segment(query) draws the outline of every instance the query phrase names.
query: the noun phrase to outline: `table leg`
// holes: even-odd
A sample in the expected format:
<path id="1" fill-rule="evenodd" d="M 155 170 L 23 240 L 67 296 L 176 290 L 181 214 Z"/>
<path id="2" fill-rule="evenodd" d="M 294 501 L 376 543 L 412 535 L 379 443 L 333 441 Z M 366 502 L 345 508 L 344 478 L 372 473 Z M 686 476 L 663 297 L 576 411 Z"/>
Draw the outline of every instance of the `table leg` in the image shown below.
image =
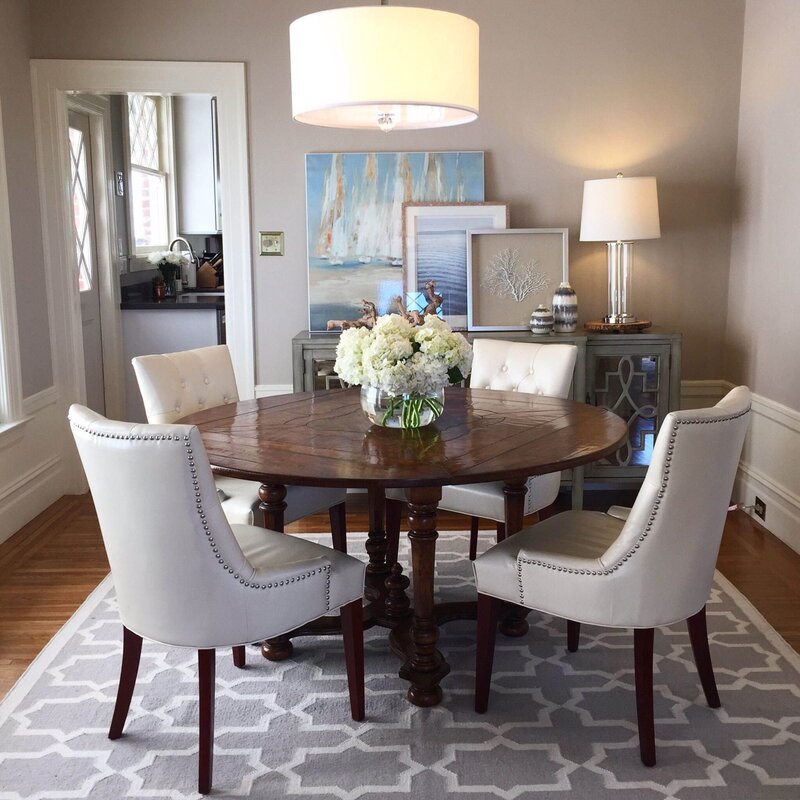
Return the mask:
<path id="1" fill-rule="evenodd" d="M 277 484 L 264 484 L 259 488 L 260 507 L 264 514 L 265 528 L 280 532 L 284 532 L 284 512 L 287 506 L 285 501 L 286 493 L 286 486 Z M 272 661 L 280 661 L 289 658 L 293 652 L 293 646 L 290 636 L 282 636 L 267 640 L 262 643 L 262 654 L 265 659 Z"/>
<path id="2" fill-rule="evenodd" d="M 505 512 L 505 534 L 506 538 L 522 529 L 524 517 L 524 503 L 527 490 L 526 481 L 506 481 L 504 486 Z M 529 610 L 517 605 L 508 604 L 499 628 L 504 635 L 511 637 L 522 637 L 528 632 L 529 626 L 526 619 Z"/>
<path id="3" fill-rule="evenodd" d="M 285 500 L 287 492 L 285 485 L 273 484 L 262 484 L 259 490 L 260 508 L 264 514 L 266 528 L 280 532 L 284 532 L 284 512 L 287 506 Z"/>
<path id="4" fill-rule="evenodd" d="M 387 542 L 385 528 L 385 490 L 378 487 L 368 487 L 369 521 L 368 538 L 365 546 L 370 559 L 367 568 L 367 573 L 384 576 L 388 573 L 390 565 L 386 563 Z"/>
<path id="5" fill-rule="evenodd" d="M 414 613 L 410 635 L 410 653 L 399 674 L 401 678 L 410 681 L 407 698 L 415 705 L 425 707 L 437 705 L 442 700 L 442 692 L 438 682 L 451 670 L 436 647 L 439 636 L 438 628 L 434 615 L 434 576 L 436 540 L 438 536 L 436 528 L 436 516 L 438 503 L 441 498 L 441 487 L 407 488 L 409 532 L 413 578 Z"/>

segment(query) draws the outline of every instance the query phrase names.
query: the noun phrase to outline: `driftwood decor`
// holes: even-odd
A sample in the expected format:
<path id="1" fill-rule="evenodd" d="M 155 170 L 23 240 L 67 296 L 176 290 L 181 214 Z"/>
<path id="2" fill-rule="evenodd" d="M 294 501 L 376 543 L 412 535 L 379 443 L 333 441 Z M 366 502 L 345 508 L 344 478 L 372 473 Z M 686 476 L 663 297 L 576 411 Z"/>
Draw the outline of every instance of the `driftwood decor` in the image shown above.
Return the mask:
<path id="1" fill-rule="evenodd" d="M 432 280 L 425 284 L 425 295 L 428 301 L 422 312 L 407 310 L 402 295 L 395 296 L 394 301 L 400 315 L 414 325 L 422 325 L 426 316 L 437 315 L 443 302 L 443 296 L 435 292 L 436 282 Z M 370 301 L 362 300 L 362 317 L 357 320 L 328 320 L 326 330 L 330 331 L 337 329 L 346 330 L 350 328 L 372 328 L 377 320 L 376 304 Z"/>

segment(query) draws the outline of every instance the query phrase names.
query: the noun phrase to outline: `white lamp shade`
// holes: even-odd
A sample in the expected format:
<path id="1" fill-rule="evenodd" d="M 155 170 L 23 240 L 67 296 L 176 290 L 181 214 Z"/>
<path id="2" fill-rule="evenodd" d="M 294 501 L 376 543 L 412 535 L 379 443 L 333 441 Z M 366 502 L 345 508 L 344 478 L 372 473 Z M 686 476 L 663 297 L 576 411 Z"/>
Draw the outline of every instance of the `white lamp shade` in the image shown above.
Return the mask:
<path id="1" fill-rule="evenodd" d="M 341 128 L 376 129 L 379 115 L 391 114 L 395 129 L 433 128 L 460 124 L 477 119 L 479 102 L 479 27 L 474 21 L 458 14 L 421 8 L 375 6 L 326 10 L 299 18 L 290 24 L 292 111 L 294 119 L 309 124 Z"/>
<path id="2" fill-rule="evenodd" d="M 656 181 L 654 177 L 618 177 L 608 179 L 586 180 L 584 186 L 580 241 L 629 241 L 660 238 L 660 228 Z"/>

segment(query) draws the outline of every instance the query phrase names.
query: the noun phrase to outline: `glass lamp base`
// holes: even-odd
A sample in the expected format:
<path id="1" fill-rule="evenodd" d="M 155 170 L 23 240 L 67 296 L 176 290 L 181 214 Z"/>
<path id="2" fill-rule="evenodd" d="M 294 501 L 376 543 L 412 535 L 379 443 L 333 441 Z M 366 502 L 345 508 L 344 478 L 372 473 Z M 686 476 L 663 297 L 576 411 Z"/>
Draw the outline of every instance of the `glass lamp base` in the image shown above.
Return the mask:
<path id="1" fill-rule="evenodd" d="M 620 314 L 608 314 L 603 319 L 604 323 L 615 324 L 622 324 L 636 322 L 637 318 L 633 315 L 628 313 L 624 313 Z"/>

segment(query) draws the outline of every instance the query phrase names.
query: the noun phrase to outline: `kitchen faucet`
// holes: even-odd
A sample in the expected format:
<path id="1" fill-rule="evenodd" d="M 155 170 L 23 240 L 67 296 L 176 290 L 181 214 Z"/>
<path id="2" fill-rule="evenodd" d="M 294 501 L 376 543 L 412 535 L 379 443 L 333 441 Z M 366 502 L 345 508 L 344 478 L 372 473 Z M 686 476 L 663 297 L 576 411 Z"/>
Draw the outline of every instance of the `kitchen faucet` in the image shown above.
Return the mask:
<path id="1" fill-rule="evenodd" d="M 185 238 L 181 237 L 177 237 L 171 241 L 168 247 L 168 250 L 172 250 L 174 244 L 181 242 L 186 245 L 186 247 L 190 253 L 190 258 L 191 262 L 195 265 L 195 269 L 199 266 L 197 258 L 195 254 L 192 246 Z"/>

